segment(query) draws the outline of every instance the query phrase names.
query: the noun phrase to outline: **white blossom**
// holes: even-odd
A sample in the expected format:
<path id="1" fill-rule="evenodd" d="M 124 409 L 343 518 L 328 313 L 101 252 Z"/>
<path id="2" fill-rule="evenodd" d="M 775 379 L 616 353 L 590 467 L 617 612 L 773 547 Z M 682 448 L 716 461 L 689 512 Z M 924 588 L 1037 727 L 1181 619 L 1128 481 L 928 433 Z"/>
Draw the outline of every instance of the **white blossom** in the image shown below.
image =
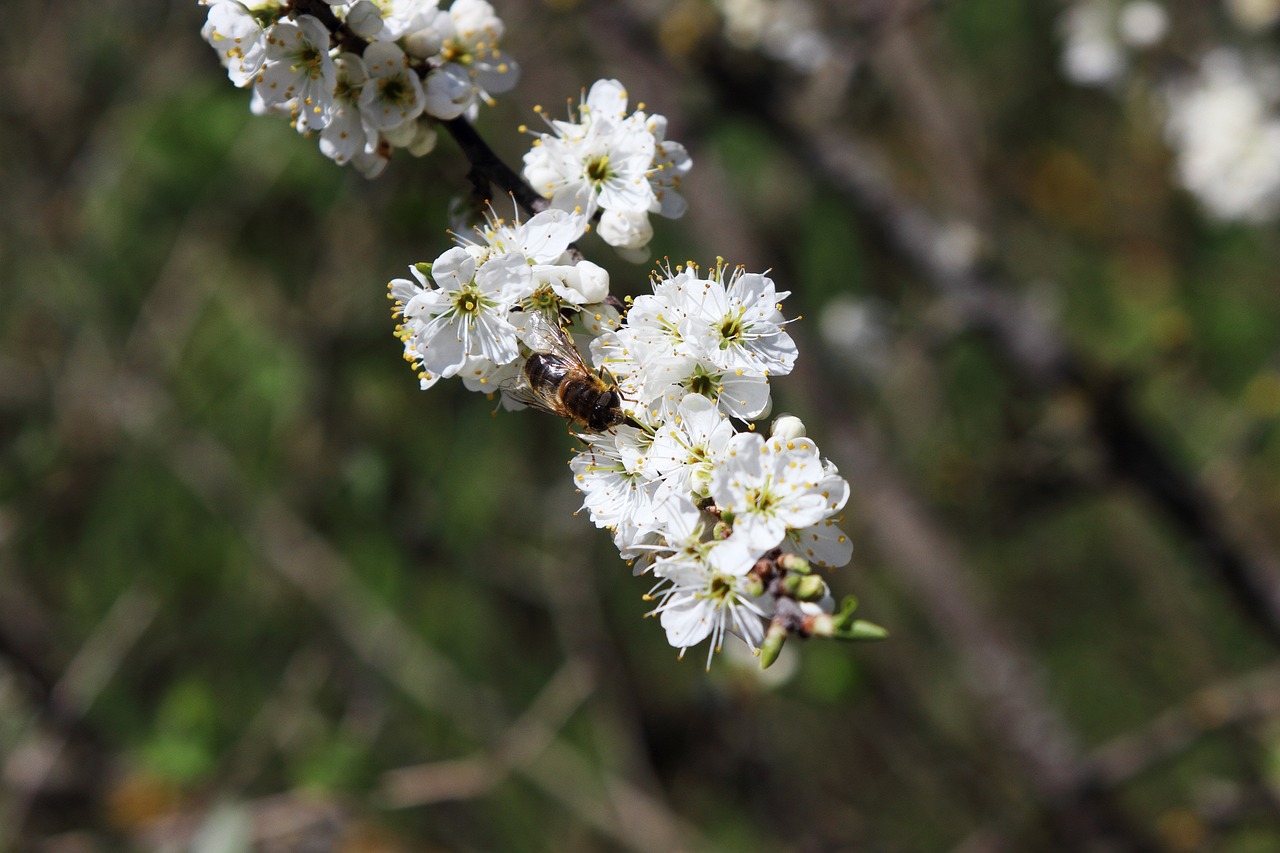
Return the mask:
<path id="1" fill-rule="evenodd" d="M 319 145 L 322 153 L 340 165 L 347 163 L 358 154 L 377 145 L 379 134 L 366 124 L 359 108 L 360 96 L 368 76 L 367 68 L 360 56 L 350 53 L 342 53 L 335 60 L 335 89 L 328 123 L 321 132 Z"/>
<path id="2" fill-rule="evenodd" d="M 788 441 L 776 438 L 767 440 L 755 433 L 739 433 L 727 444 L 725 463 L 716 468 L 711 479 L 710 492 L 720 510 L 733 516 L 733 536 L 742 536 L 751 548 L 770 549 L 781 544 L 789 529 L 804 529 L 822 521 L 831 511 L 829 500 L 824 494 L 825 474 L 815 445 L 805 437 Z"/>
<path id="3" fill-rule="evenodd" d="M 330 35 L 328 29 L 314 16 L 301 15 L 292 21 L 282 20 L 267 30 L 266 61 L 256 78 L 255 90 L 268 108 L 288 103 L 296 119 L 299 130 L 320 129 L 328 123 L 336 85 L 336 69 L 330 52 Z"/>
<path id="4" fill-rule="evenodd" d="M 1266 221 L 1280 212 L 1280 118 L 1275 111 L 1275 84 L 1268 90 L 1263 84 L 1278 77 L 1274 69 L 1250 68 L 1239 54 L 1220 49 L 1203 57 L 1196 77 L 1170 89 L 1168 96 L 1168 116 L 1165 127 L 1166 137 L 1177 154 L 1177 179 L 1201 201 L 1211 216 L 1223 220 Z"/>
<path id="5" fill-rule="evenodd" d="M 509 91 L 518 82 L 519 66 L 504 54 L 499 44 L 505 31 L 504 24 L 486 0 L 455 0 L 448 10 L 439 10 L 420 26 L 409 33 L 405 41 L 407 48 L 412 55 L 429 60 L 432 66 L 425 83 L 428 100 L 427 109 L 435 117 L 450 119 L 474 111 L 477 101 L 492 102 L 492 95 Z"/>
<path id="6" fill-rule="evenodd" d="M 360 109 L 365 121 L 373 128 L 380 131 L 394 128 L 414 119 L 422 113 L 425 103 L 424 93 L 418 76 L 409 66 L 407 58 L 401 49 L 393 43 L 380 41 L 372 44 L 365 50 L 364 57 L 370 76 L 363 87 L 359 102 Z"/>
<path id="7" fill-rule="evenodd" d="M 201 31 L 202 36 L 216 51 L 232 83 L 238 87 L 245 87 L 255 79 L 266 58 L 267 46 L 266 32 L 257 19 L 244 5 L 236 0 L 208 0 L 209 10 L 206 21 Z"/>
<path id="8" fill-rule="evenodd" d="M 732 425 L 712 400 L 699 394 L 690 394 L 681 399 L 673 411 L 669 411 L 656 432 L 647 459 L 647 470 L 651 476 L 663 483 L 658 496 L 676 495 L 683 499 L 707 496 L 713 469 L 724 460 L 728 444 L 736 433 Z"/>
<path id="9" fill-rule="evenodd" d="M 794 342 L 782 328 L 785 324 L 779 304 L 790 292 L 777 292 L 772 280 L 763 274 L 747 273 L 740 267 L 734 269 L 727 286 L 724 282 L 724 267 L 718 267 L 715 273 L 686 287 L 685 292 L 690 295 L 691 308 L 685 320 L 686 336 L 696 341 L 712 363 L 726 370 L 742 370 L 759 375 L 782 375 L 792 371 L 797 352 Z"/>
<path id="10" fill-rule="evenodd" d="M 716 570 L 702 560 L 684 560 L 667 565 L 659 585 L 649 594 L 659 602 L 650 615 L 659 615 L 670 645 L 678 648 L 682 657 L 685 650 L 709 637 L 711 641 L 707 657 L 708 670 L 713 654 L 721 648 L 726 633 L 732 633 L 742 638 L 754 651 L 764 639 L 764 621 L 772 615 L 772 601 L 766 597 L 753 594 L 751 579 L 745 574 L 733 574 Z"/>
<path id="11" fill-rule="evenodd" d="M 683 214 L 686 206 L 678 191 L 681 179 L 690 170 L 691 160 L 682 145 L 665 139 L 667 123 L 662 116 L 649 116 L 640 109 L 628 114 L 627 90 L 616 80 L 598 80 L 579 104 L 578 115 L 567 120 L 546 119 L 551 132 L 541 134 L 524 158 L 526 177 L 536 189 L 551 200 L 552 207 L 581 211 L 590 218 L 602 211 L 599 235 L 631 260 L 644 260 L 653 231 L 647 216 L 653 212 L 673 219 Z"/>
<path id="12" fill-rule="evenodd" d="M 524 257 L 516 252 L 495 257 L 480 265 L 465 249 L 455 247 L 445 252 L 431 266 L 431 276 L 438 288 L 431 288 L 424 273 L 416 267 L 411 269 L 418 283 L 402 278 L 390 282 L 391 295 L 400 306 L 399 312 L 403 319 L 396 332 L 404 343 L 406 359 L 419 367 L 421 388 L 429 388 L 440 379 L 457 375 L 472 358 L 480 357 L 496 365 L 508 364 L 519 356 L 517 330 L 508 320 L 509 311 L 531 290 L 532 276 Z"/>

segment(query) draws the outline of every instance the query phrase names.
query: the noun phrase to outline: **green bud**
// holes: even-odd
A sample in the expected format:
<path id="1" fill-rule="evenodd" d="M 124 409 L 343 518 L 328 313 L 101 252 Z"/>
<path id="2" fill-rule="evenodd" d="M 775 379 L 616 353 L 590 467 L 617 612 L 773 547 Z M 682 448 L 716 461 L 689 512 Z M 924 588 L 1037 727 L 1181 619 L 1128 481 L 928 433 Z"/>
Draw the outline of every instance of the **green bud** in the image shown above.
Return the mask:
<path id="1" fill-rule="evenodd" d="M 862 620 L 855 620 L 850 624 L 842 627 L 837 630 L 834 636 L 840 639 L 859 641 L 881 640 L 886 639 L 889 635 L 888 631 L 882 627 L 873 623 Z"/>
<path id="2" fill-rule="evenodd" d="M 784 581 L 784 586 L 793 598 L 800 601 L 816 601 L 824 597 L 827 592 L 826 584 L 821 577 L 814 575 L 801 575 L 789 574 Z"/>
<path id="3" fill-rule="evenodd" d="M 432 264 L 428 262 L 419 262 L 414 264 L 414 268 L 428 277 L 431 277 L 432 273 Z"/>
<path id="4" fill-rule="evenodd" d="M 772 622 L 760 647 L 761 670 L 766 669 L 775 662 L 787 638 L 787 631 L 778 622 Z"/>
<path id="5" fill-rule="evenodd" d="M 797 555 L 789 553 L 783 553 L 775 561 L 778 567 L 786 571 L 801 574 L 808 574 L 813 570 L 807 560 Z"/>
<path id="6" fill-rule="evenodd" d="M 758 576 L 751 575 L 747 577 L 744 585 L 746 594 L 753 596 L 763 596 L 765 592 L 765 586 L 763 582 Z"/>
<path id="7" fill-rule="evenodd" d="M 732 525 L 722 520 L 716 523 L 713 528 L 713 538 L 717 540 L 723 540 L 729 538 L 732 532 Z"/>

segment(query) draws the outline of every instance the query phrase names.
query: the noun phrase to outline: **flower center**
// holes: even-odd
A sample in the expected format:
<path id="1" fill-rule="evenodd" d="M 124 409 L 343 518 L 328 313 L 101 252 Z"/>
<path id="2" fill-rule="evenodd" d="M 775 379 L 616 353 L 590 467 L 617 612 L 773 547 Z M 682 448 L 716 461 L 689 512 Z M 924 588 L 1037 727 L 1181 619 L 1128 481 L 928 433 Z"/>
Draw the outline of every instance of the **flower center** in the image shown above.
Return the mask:
<path id="1" fill-rule="evenodd" d="M 544 286 L 535 291 L 529 298 L 530 306 L 549 315 L 558 314 L 562 301 L 550 286 Z"/>
<path id="2" fill-rule="evenodd" d="M 379 92 L 383 101 L 393 104 L 407 104 L 412 98 L 412 91 L 399 74 L 392 77 L 382 78 L 379 82 Z"/>
<path id="3" fill-rule="evenodd" d="M 735 314 L 726 315 L 722 320 L 719 329 L 721 339 L 720 348 L 724 349 L 740 340 L 745 335 L 745 327 L 742 320 L 742 309 Z"/>
<path id="4" fill-rule="evenodd" d="M 699 366 L 687 381 L 686 386 L 690 392 L 699 394 L 713 400 L 718 399 L 721 388 L 720 376 L 709 374 Z"/>
<path id="5" fill-rule="evenodd" d="M 761 488 L 749 490 L 746 494 L 747 504 L 754 508 L 755 512 L 762 515 L 768 514 L 777 502 L 777 496 L 770 491 L 766 486 Z"/>
<path id="6" fill-rule="evenodd" d="M 590 182 L 597 185 L 604 183 L 610 177 L 611 173 L 609 167 L 609 159 L 607 155 L 603 155 L 594 159 L 587 164 L 586 174 Z"/>
<path id="7" fill-rule="evenodd" d="M 458 62 L 464 64 L 470 62 L 470 57 L 465 45 L 460 44 L 451 39 L 445 41 L 441 53 L 444 62 Z"/>
<path id="8" fill-rule="evenodd" d="M 453 299 L 453 308 L 456 313 L 465 317 L 473 318 L 481 313 L 482 309 L 491 304 L 483 298 L 479 291 L 475 288 L 473 283 L 458 290 Z"/>
<path id="9" fill-rule="evenodd" d="M 309 77 L 314 80 L 319 78 L 321 74 L 324 55 L 313 46 L 307 45 L 300 53 L 298 58 L 300 63 L 306 70 Z"/>

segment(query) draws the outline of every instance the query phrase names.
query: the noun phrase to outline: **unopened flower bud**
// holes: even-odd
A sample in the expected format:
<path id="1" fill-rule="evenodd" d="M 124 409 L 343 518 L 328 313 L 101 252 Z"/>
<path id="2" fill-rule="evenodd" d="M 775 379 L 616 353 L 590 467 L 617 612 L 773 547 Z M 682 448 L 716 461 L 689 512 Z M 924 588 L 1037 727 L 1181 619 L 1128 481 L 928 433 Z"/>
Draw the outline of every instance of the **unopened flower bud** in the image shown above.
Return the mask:
<path id="1" fill-rule="evenodd" d="M 732 525 L 721 520 L 714 525 L 712 534 L 714 539 L 719 540 L 728 539 L 732 532 Z"/>
<path id="2" fill-rule="evenodd" d="M 377 6 L 369 0 L 360 0 L 351 6 L 346 16 L 346 23 L 353 33 L 362 38 L 372 38 L 383 29 L 383 21 L 381 13 Z"/>
<path id="3" fill-rule="evenodd" d="M 439 52 L 443 45 L 443 39 L 441 33 L 435 27 L 427 27 L 408 34 L 403 39 L 404 48 L 409 55 L 419 58 L 430 58 Z"/>
<path id="4" fill-rule="evenodd" d="M 826 584 L 820 576 L 812 575 L 789 574 L 783 581 L 783 586 L 789 596 L 800 601 L 815 601 L 822 598 L 827 592 Z"/>
<path id="5" fill-rule="evenodd" d="M 744 580 L 743 585 L 744 591 L 749 595 L 758 597 L 764 595 L 765 589 L 763 581 L 758 575 L 752 574 Z"/>
<path id="6" fill-rule="evenodd" d="M 777 416 L 772 423 L 770 436 L 784 440 L 791 440 L 806 436 L 806 429 L 803 423 L 798 417 L 785 413 Z"/>
<path id="7" fill-rule="evenodd" d="M 605 210 L 599 221 L 598 232 L 604 241 L 615 248 L 634 250 L 646 249 L 653 236 L 653 231 L 647 210 L 610 209 Z"/>
<path id="8" fill-rule="evenodd" d="M 415 123 L 415 133 L 412 140 L 406 146 L 410 154 L 415 157 L 421 157 L 431 152 L 437 143 L 438 133 L 430 122 L 424 120 L 420 120 Z"/>
<path id="9" fill-rule="evenodd" d="M 381 131 L 382 138 L 393 147 L 404 148 L 411 143 L 417 131 L 417 121 L 405 121 L 399 124 Z"/>
<path id="10" fill-rule="evenodd" d="M 882 627 L 873 623 L 862 620 L 856 620 L 851 624 L 837 629 L 834 636 L 839 639 L 862 641 L 879 640 L 886 639 L 889 635 L 888 631 Z"/>
<path id="11" fill-rule="evenodd" d="M 776 661 L 787 638 L 787 630 L 776 621 L 771 623 L 761 644 L 760 651 L 761 669 L 767 669 Z"/>
<path id="12" fill-rule="evenodd" d="M 807 574 L 811 571 L 811 567 L 808 561 L 798 555 L 790 553 L 783 553 L 777 557 L 775 562 L 780 569 L 798 574 Z"/>
<path id="13" fill-rule="evenodd" d="M 606 270 L 593 262 L 586 260 L 581 260 L 573 268 L 577 275 L 577 289 L 588 303 L 602 302 L 609 294 L 609 277 Z"/>

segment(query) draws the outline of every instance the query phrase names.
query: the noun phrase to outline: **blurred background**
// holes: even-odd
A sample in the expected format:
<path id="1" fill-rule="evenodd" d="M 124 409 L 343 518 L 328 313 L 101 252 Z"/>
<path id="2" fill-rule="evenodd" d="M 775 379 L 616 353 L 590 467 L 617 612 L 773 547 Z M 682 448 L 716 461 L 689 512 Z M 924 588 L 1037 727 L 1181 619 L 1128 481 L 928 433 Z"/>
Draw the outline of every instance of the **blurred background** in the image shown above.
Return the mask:
<path id="1" fill-rule="evenodd" d="M 7 83 L 0 148 L 0 849 L 54 851 L 785 850 L 789 851 L 1280 850 L 1280 240 L 1280 119 L 1275 0 L 1050 3 L 883 0 L 501 0 L 508 52 L 523 65 L 522 83 L 476 122 L 498 153 L 518 164 L 537 103 L 555 117 L 596 78 L 619 77 L 693 154 L 686 219 L 656 222 L 658 255 L 774 270 L 802 353 L 796 373 L 773 383 L 776 411 L 794 411 L 854 486 L 846 523 L 856 543 L 854 563 L 827 579 L 893 636 L 876 646 L 794 641 L 768 673 L 727 649 L 705 673 L 699 649 L 680 663 L 606 534 L 578 515 L 564 424 L 531 412 L 507 413 L 449 383 L 421 393 L 393 335 L 384 283 L 446 249 L 449 200 L 468 192 L 465 160 L 447 136 L 427 158 L 398 155 L 377 181 L 336 166 L 281 121 L 254 117 L 199 34 L 206 10 L 191 1 L 9 3 L 1 36 Z M 582 249 L 611 270 L 615 294 L 644 293 L 648 274 L 591 237 Z"/>

